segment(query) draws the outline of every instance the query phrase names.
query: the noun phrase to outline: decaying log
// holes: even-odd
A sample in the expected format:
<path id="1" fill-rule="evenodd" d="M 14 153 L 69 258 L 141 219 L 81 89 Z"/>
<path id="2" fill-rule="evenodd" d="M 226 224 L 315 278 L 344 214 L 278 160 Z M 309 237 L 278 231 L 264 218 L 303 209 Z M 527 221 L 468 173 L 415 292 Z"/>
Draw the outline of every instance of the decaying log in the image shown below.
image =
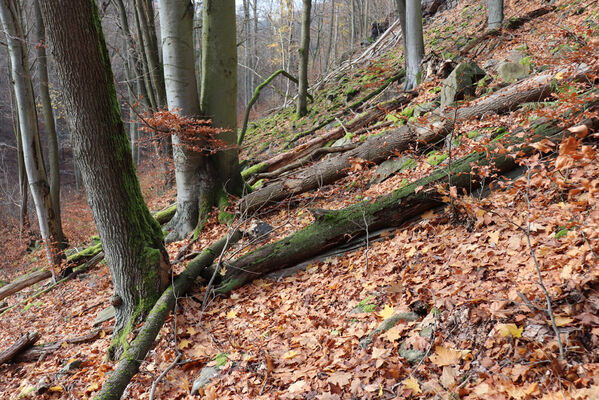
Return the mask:
<path id="1" fill-rule="evenodd" d="M 551 12 L 555 11 L 556 7 L 552 5 L 548 5 L 550 6 L 545 6 L 534 10 L 528 13 L 523 16 L 508 19 L 504 24 L 505 29 L 512 30 L 516 29 L 520 27 L 531 20 L 547 14 Z"/>
<path id="2" fill-rule="evenodd" d="M 14 362 L 36 362 L 62 348 L 63 343 L 76 344 L 87 343 L 101 338 L 103 334 L 109 334 L 113 331 L 113 327 L 101 327 L 93 330 L 87 334 L 79 337 L 71 338 L 51 343 L 43 344 L 31 347 L 21 352 L 14 357 Z"/>
<path id="3" fill-rule="evenodd" d="M 174 305 L 177 297 L 182 295 L 190 288 L 194 281 L 205 268 L 209 267 L 212 263 L 221 253 L 225 247 L 237 241 L 242 237 L 240 231 L 236 230 L 227 237 L 220 240 L 205 250 L 188 264 L 186 268 L 176 279 L 173 285 L 168 287 L 158 300 L 148 315 L 144 324 L 136 337 L 124 352 L 116 368 L 110 375 L 95 399 L 120 399 L 122 394 L 132 377 L 136 374 L 141 363 L 152 346 L 157 335 Z"/>
<path id="4" fill-rule="evenodd" d="M 476 152 L 454 162 L 447 168 L 438 169 L 428 176 L 371 202 L 365 201 L 340 210 L 330 211 L 316 220 L 313 224 L 279 241 L 269 244 L 243 256 L 226 266 L 226 272 L 217 289 L 218 293 L 226 293 L 265 274 L 298 264 L 366 232 L 389 227 L 398 227 L 425 211 L 443 204 L 442 193 L 438 193 L 437 185 L 449 183 L 461 191 L 469 191 L 477 187 L 480 179 L 472 166 L 491 166 L 501 174 L 514 169 L 517 165 L 514 159 L 509 156 L 493 152 L 495 142 L 489 146 L 488 151 Z M 505 147 L 513 146 L 513 153 L 523 157 L 532 154 L 535 149 L 526 141 L 535 142 L 545 138 L 560 140 L 563 131 L 558 127 L 558 120 L 550 123 L 534 125 L 529 135 L 510 135 L 506 137 Z M 599 120 L 594 120 L 590 123 L 591 129 L 598 129 Z"/>
<path id="5" fill-rule="evenodd" d="M 24 350 L 31 346 L 39 339 L 40 335 L 38 332 L 33 331 L 27 333 L 23 335 L 12 345 L 4 351 L 0 353 L 0 365 L 11 360 L 18 354 Z"/>
<path id="6" fill-rule="evenodd" d="M 360 144 L 356 143 L 351 143 L 343 146 L 327 147 L 318 148 L 307 156 L 290 164 L 288 164 L 274 171 L 256 174 L 248 182 L 250 185 L 261 179 L 270 179 L 278 177 L 284 173 L 291 171 L 316 160 L 321 156 L 327 154 L 347 152 L 356 148 Z"/>
<path id="7" fill-rule="evenodd" d="M 414 92 L 407 92 L 392 100 L 380 103 L 354 118 L 342 126 L 337 127 L 326 133 L 313 138 L 308 141 L 297 146 L 292 150 L 277 155 L 250 168 L 242 173 L 245 179 L 249 178 L 252 174 L 273 171 L 298 159 L 306 156 L 316 149 L 323 147 L 326 143 L 343 137 L 346 133 L 346 131 L 351 132 L 362 128 L 380 120 L 385 114 L 399 108 L 403 105 L 407 104 L 414 96 Z"/>
<path id="8" fill-rule="evenodd" d="M 504 22 L 503 28 L 507 30 L 515 30 L 531 20 L 547 14 L 555 10 L 555 6 L 545 6 L 532 11 L 520 17 L 513 17 Z M 460 51 L 460 55 L 464 55 L 470 52 L 475 47 L 487 39 L 501 34 L 501 29 L 494 29 L 487 31 L 482 35 L 469 42 Z"/>
<path id="9" fill-rule="evenodd" d="M 285 149 L 293 147 L 294 143 L 300 139 L 313 133 L 346 114 L 350 111 L 355 110 L 374 97 L 379 94 L 384 90 L 392 83 L 399 80 L 405 76 L 405 71 L 402 71 L 388 79 L 378 88 L 360 99 L 356 101 L 319 124 L 303 132 L 297 134 L 289 141 L 285 147 Z"/>
<path id="10" fill-rule="evenodd" d="M 39 270 L 41 271 L 36 271 L 19 278 L 12 282 L 0 288 L 0 300 L 20 291 L 21 290 L 31 286 L 39 282 L 52 277 L 52 272 L 44 270 Z"/>
<path id="11" fill-rule="evenodd" d="M 248 194 L 241 199 L 240 206 L 242 212 L 252 212 L 290 197 L 331 183 L 346 176 L 350 168 L 352 159 L 360 158 L 375 163 L 380 163 L 398 152 L 404 151 L 417 142 L 432 143 L 440 140 L 452 131 L 456 122 L 484 115 L 486 113 L 503 113 L 513 110 L 520 104 L 531 101 L 539 101 L 549 96 L 552 91 L 552 83 L 555 73 L 549 73 L 533 77 L 514 85 L 502 89 L 495 93 L 464 108 L 435 111 L 427 126 L 411 124 L 390 130 L 384 135 L 369 138 L 361 145 L 355 149 L 336 157 L 316 163 L 308 169 L 282 181 L 275 182 L 263 188 Z"/>

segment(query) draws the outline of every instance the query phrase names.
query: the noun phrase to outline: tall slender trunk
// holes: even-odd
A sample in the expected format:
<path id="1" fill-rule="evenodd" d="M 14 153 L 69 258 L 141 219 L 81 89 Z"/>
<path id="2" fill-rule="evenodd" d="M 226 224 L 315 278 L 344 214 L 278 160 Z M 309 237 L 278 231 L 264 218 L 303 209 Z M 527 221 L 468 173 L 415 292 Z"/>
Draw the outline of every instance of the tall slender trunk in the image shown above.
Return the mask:
<path id="1" fill-rule="evenodd" d="M 193 33 L 194 8 L 190 0 L 160 0 L 159 4 L 165 84 L 168 107 L 171 110 L 177 109 L 181 115 L 192 117 L 200 117 L 200 106 L 195 75 Z M 204 182 L 200 181 L 200 172 L 207 169 L 206 156 L 190 147 L 180 136 L 172 135 L 173 153 L 177 191 L 177 212 L 167 226 L 167 230 L 171 231 L 166 238 L 166 242 L 181 240 L 200 225 L 200 216 L 212 207 L 212 190 L 206 190 L 201 185 L 212 181 L 208 179 Z"/>
<path id="2" fill-rule="evenodd" d="M 488 10 L 488 30 L 491 30 L 500 28 L 503 22 L 504 16 L 504 0 L 487 0 Z"/>
<path id="3" fill-rule="evenodd" d="M 231 148 L 218 151 L 214 156 L 219 177 L 220 183 L 229 194 L 242 195 L 244 187 L 240 173 L 237 143 L 237 59 L 236 30 L 230 27 L 236 27 L 235 0 L 204 0 L 203 7 L 202 53 L 202 67 L 200 107 L 203 115 L 213 120 L 214 127 L 223 128 L 228 130 L 216 136 Z"/>
<path id="4" fill-rule="evenodd" d="M 424 48 L 422 24 L 422 12 L 420 0 L 406 0 L 406 15 L 405 22 L 406 26 L 404 39 L 406 52 L 405 58 L 406 62 L 406 77 L 404 87 L 406 90 L 410 90 L 417 86 L 420 82 L 421 67 L 421 63 L 424 52 Z"/>
<path id="5" fill-rule="evenodd" d="M 47 62 L 45 32 L 45 26 L 43 21 L 39 4 L 39 0 L 34 0 L 33 5 L 35 18 L 36 48 L 36 69 L 38 77 L 38 87 L 42 112 L 44 120 L 45 129 L 47 134 L 48 148 L 50 196 L 56 225 L 56 238 L 59 248 L 63 249 L 67 246 L 62 228 L 60 202 L 60 161 L 58 151 L 58 140 L 53 110 L 49 90 L 48 66 Z"/>
<path id="6" fill-rule="evenodd" d="M 336 41 L 333 36 L 335 24 L 335 0 L 331 0 L 331 15 L 329 29 L 329 39 L 326 53 L 325 54 L 325 59 L 323 67 L 323 75 L 328 70 L 329 62 L 330 57 L 333 46 L 333 42 Z"/>
<path id="7" fill-rule="evenodd" d="M 307 101 L 308 79 L 308 65 L 310 41 L 310 31 L 311 9 L 311 0 L 303 0 L 303 5 L 301 31 L 301 42 L 299 51 L 300 61 L 299 59 L 298 80 L 298 96 L 296 113 L 300 117 L 307 115 Z"/>
<path id="8" fill-rule="evenodd" d="M 40 142 L 37 121 L 37 116 L 28 60 L 23 45 L 25 41 L 20 21 L 18 4 L 12 0 L 0 0 L 0 17 L 6 36 L 10 58 L 11 72 L 14 88 L 23 148 L 24 163 L 32 196 L 34 201 L 41 235 L 46 245 L 46 254 L 51 265 L 59 265 L 61 260 L 60 250 L 57 245 L 59 241 L 56 222 L 50 196 L 50 190 L 46 175 Z"/>
<path id="9" fill-rule="evenodd" d="M 152 1 L 144 0 L 135 0 L 135 10 L 138 16 L 140 22 L 141 34 L 143 38 L 143 51 L 147 60 L 151 83 L 153 91 L 153 96 L 155 100 L 157 109 L 163 107 L 166 103 L 166 97 L 162 69 L 160 62 L 154 20 L 154 10 Z"/>
<path id="10" fill-rule="evenodd" d="M 55 0 L 51 2 L 40 2 L 45 21 L 50 28 L 48 35 L 52 42 L 58 80 L 62 88 L 64 103 L 74 145 L 74 152 L 81 169 L 88 199 L 100 237 L 111 274 L 115 293 L 112 302 L 115 308 L 115 329 L 109 356 L 118 357 L 127 340 L 127 336 L 152 307 L 170 281 L 170 270 L 169 259 L 162 240 L 162 231 L 145 204 L 130 154 L 130 147 L 120 112 L 108 53 L 103 34 L 96 4 L 88 1 Z"/>

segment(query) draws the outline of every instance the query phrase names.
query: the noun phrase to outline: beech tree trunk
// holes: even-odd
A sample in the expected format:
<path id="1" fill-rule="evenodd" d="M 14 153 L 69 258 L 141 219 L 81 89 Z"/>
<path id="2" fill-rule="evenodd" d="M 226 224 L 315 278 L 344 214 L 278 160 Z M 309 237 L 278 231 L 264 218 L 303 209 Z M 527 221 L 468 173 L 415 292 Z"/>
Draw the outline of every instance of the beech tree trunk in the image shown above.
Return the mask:
<path id="1" fill-rule="evenodd" d="M 169 259 L 162 240 L 162 231 L 145 204 L 137 178 L 129 143 L 121 116 L 108 54 L 95 2 L 74 2 L 70 0 L 56 0 L 51 2 L 40 2 L 45 22 L 51 28 L 48 33 L 52 43 L 57 75 L 62 91 L 67 117 L 73 140 L 73 150 L 81 171 L 87 195 L 111 274 L 115 293 L 113 303 L 116 312 L 114 333 L 109 356 L 115 358 L 119 356 L 130 332 L 149 311 L 170 282 L 170 270 Z"/>
<path id="2" fill-rule="evenodd" d="M 188 0 L 179 0 L 173 1 L 159 0 L 160 20 L 167 103 L 170 110 L 177 109 L 181 115 L 192 117 L 200 117 L 200 108 L 195 71 L 192 30 L 194 11 L 192 3 Z M 196 228 L 201 209 L 201 197 L 210 194 L 204 191 L 199 180 L 198 171 L 206 169 L 206 159 L 199 151 L 193 149 L 177 135 L 172 135 L 173 153 L 177 191 L 177 212 L 166 227 L 170 232 L 166 239 L 167 242 L 181 240 Z"/>
<path id="3" fill-rule="evenodd" d="M 424 46 L 422 22 L 422 15 L 421 0 L 403 0 L 405 3 L 405 20 L 406 28 L 401 30 L 405 33 L 404 39 L 405 45 L 405 54 L 406 76 L 404 87 L 405 90 L 411 90 L 420 83 L 421 63 L 424 53 Z"/>
<path id="4" fill-rule="evenodd" d="M 41 234 L 46 246 L 46 254 L 51 265 L 59 265 L 61 258 L 61 253 L 58 245 L 61 241 L 59 229 L 52 204 L 40 142 L 35 101 L 28 60 L 23 43 L 26 43 L 20 21 L 20 11 L 19 4 L 13 0 L 0 0 L 0 17 L 6 36 L 10 58 L 11 74 L 15 95 L 22 145 L 25 168 L 38 219 Z"/>
<path id="5" fill-rule="evenodd" d="M 504 7 L 503 0 L 487 0 L 488 10 L 488 30 L 492 30 L 500 28 L 502 25 L 504 17 Z"/>
<path id="6" fill-rule="evenodd" d="M 58 140 L 52 104 L 49 92 L 48 64 L 46 53 L 45 26 L 43 21 L 39 4 L 39 0 L 35 0 L 33 4 L 35 19 L 36 44 L 35 48 L 36 52 L 36 69 L 38 77 L 38 86 L 41 106 L 48 143 L 49 175 L 50 195 L 56 226 L 56 236 L 57 244 L 60 249 L 66 248 L 66 243 L 62 227 L 60 205 L 60 164 L 58 148 Z"/>
<path id="7" fill-rule="evenodd" d="M 216 258 L 222 253 L 226 246 L 233 244 L 241 238 L 241 233 L 236 230 L 226 237 L 213 244 L 188 263 L 186 269 L 178 276 L 173 285 L 169 286 L 156 303 L 139 333 L 125 353 L 115 370 L 110 375 L 95 398 L 97 400 L 116 400 L 120 399 L 131 378 L 137 373 L 141 363 L 152 346 L 157 335 L 160 331 L 168 315 L 175 305 L 176 297 L 184 295 L 203 270 L 209 267 Z"/>
<path id="8" fill-rule="evenodd" d="M 301 30 L 301 42 L 299 50 L 298 87 L 298 95 L 296 112 L 299 118 L 307 115 L 307 102 L 308 80 L 308 65 L 310 45 L 310 31 L 311 9 L 312 0 L 303 0 L 303 4 Z"/>
<path id="9" fill-rule="evenodd" d="M 216 137 L 223 141 L 228 148 L 217 152 L 213 157 L 218 179 L 216 183 L 217 195 L 216 203 L 223 201 L 222 188 L 230 194 L 241 195 L 244 187 L 240 173 L 237 143 L 237 54 L 235 0 L 204 0 L 203 6 L 201 89 L 200 106 L 203 116 L 211 119 L 215 127 L 227 129 Z"/>

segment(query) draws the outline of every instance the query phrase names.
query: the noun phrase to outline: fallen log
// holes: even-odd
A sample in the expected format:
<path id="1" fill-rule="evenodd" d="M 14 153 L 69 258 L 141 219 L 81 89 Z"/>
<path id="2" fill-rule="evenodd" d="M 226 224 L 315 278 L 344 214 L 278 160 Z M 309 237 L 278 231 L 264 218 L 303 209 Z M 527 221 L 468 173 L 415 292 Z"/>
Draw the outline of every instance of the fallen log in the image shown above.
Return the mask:
<path id="1" fill-rule="evenodd" d="M 252 184 L 261 179 L 272 179 L 278 177 L 284 173 L 297 169 L 306 164 L 317 160 L 321 156 L 327 154 L 347 152 L 356 148 L 360 144 L 356 143 L 352 143 L 347 145 L 332 147 L 323 147 L 315 150 L 307 156 L 290 164 L 288 164 L 272 172 L 258 173 L 248 180 L 248 184 Z"/>
<path id="2" fill-rule="evenodd" d="M 12 345 L 7 349 L 0 353 L 0 365 L 11 360 L 18 354 L 24 350 L 31 346 L 40 338 L 40 334 L 37 332 L 28 332 L 23 335 Z"/>
<path id="3" fill-rule="evenodd" d="M 14 308 L 19 306 L 25 302 L 30 301 L 50 291 L 60 284 L 64 282 L 93 267 L 103 260 L 105 254 L 101 251 L 84 264 L 74 268 L 69 267 L 64 271 L 69 273 L 56 282 L 32 295 L 23 301 L 15 304 L 9 307 L 3 308 L 0 312 L 0 317 L 6 313 Z M 24 289 L 24 287 L 18 290 Z M 10 294 L 17 293 L 15 292 Z"/>
<path id="4" fill-rule="evenodd" d="M 51 343 L 47 343 L 31 347 L 17 354 L 14 358 L 14 362 L 36 362 L 62 348 L 64 343 L 71 344 L 78 344 L 91 342 L 101 338 L 103 334 L 110 334 L 114 328 L 110 327 L 100 327 L 102 328 L 97 328 L 82 336 L 63 340 Z"/>
<path id="5" fill-rule="evenodd" d="M 0 288 L 0 300 L 5 298 L 37 283 L 44 280 L 52 277 L 52 272 L 45 270 L 39 270 L 41 271 L 36 271 L 19 278 L 12 282 Z"/>
<path id="6" fill-rule="evenodd" d="M 536 9 L 520 17 L 513 17 L 504 22 L 503 28 L 507 30 L 514 30 L 520 27 L 526 23 L 534 19 L 547 14 L 555 10 L 555 6 L 546 6 Z M 464 56 L 468 53 L 475 47 L 490 37 L 499 36 L 501 33 L 501 28 L 497 29 L 488 30 L 482 35 L 467 43 L 460 51 L 460 55 Z"/>
<path id="7" fill-rule="evenodd" d="M 334 158 L 316 163 L 309 169 L 282 181 L 275 182 L 263 188 L 248 194 L 241 199 L 240 204 L 241 212 L 251 212 L 276 203 L 291 196 L 303 193 L 331 183 L 346 176 L 350 168 L 352 159 L 360 158 L 375 163 L 380 163 L 398 152 L 404 151 L 417 142 L 432 143 L 440 140 L 452 131 L 456 122 L 484 115 L 486 113 L 504 113 L 512 110 L 522 103 L 533 101 L 539 101 L 549 96 L 552 92 L 552 84 L 555 73 L 549 73 L 533 77 L 514 85 L 502 89 L 491 95 L 472 104 L 467 107 L 453 110 L 436 110 L 427 126 L 411 124 L 390 130 L 382 136 L 370 137 L 361 145 L 355 149 Z"/>
<path id="8" fill-rule="evenodd" d="M 131 379 L 137 372 L 141 363 L 152 346 L 157 335 L 174 305 L 177 297 L 182 295 L 190 288 L 194 281 L 205 268 L 209 267 L 212 263 L 223 251 L 229 245 L 237 241 L 242 237 L 240 231 L 236 230 L 228 236 L 218 241 L 188 263 L 187 267 L 176 279 L 173 285 L 169 286 L 160 297 L 148 315 L 145 322 L 136 337 L 122 355 L 116 368 L 110 375 L 94 399 L 108 399 L 119 400 L 121 396 Z"/>
<path id="9" fill-rule="evenodd" d="M 279 154 L 252 167 L 247 170 L 242 172 L 242 176 L 247 179 L 254 174 L 275 170 L 283 166 L 307 155 L 316 149 L 323 147 L 327 142 L 341 138 L 346 134 L 346 129 L 349 133 L 380 120 L 387 113 L 399 108 L 407 103 L 416 95 L 412 92 L 407 92 L 392 100 L 380 103 L 357 116 L 342 126 L 337 127 L 326 133 L 297 146 L 293 150 Z"/>
<path id="10" fill-rule="evenodd" d="M 338 112 L 318 125 L 297 134 L 290 140 L 284 148 L 287 149 L 291 147 L 298 140 L 313 133 L 346 114 L 349 111 L 354 110 L 362 105 L 383 91 L 392 83 L 399 80 L 405 76 L 405 71 L 402 70 L 397 74 L 385 80 L 381 86 L 360 99 L 352 103 L 344 109 Z"/>
<path id="11" fill-rule="evenodd" d="M 390 227 L 398 227 L 427 210 L 443 205 L 443 194 L 438 192 L 437 186 L 449 183 L 457 188 L 468 192 L 476 188 L 480 181 L 472 166 L 490 166 L 497 170 L 499 174 L 505 173 L 517 167 L 515 160 L 510 156 L 493 152 L 497 144 L 493 143 L 483 151 L 473 153 L 454 162 L 446 168 L 438 169 L 428 176 L 378 199 L 370 203 L 365 201 L 340 210 L 333 210 L 319 214 L 315 222 L 307 227 L 285 238 L 255 250 L 226 265 L 226 271 L 216 291 L 221 294 L 226 293 L 268 273 L 295 265 L 341 244 L 356 236 L 379 229 Z M 506 147 L 514 146 L 512 153 L 520 157 L 532 154 L 534 149 L 529 143 L 538 141 L 544 138 L 559 139 L 564 131 L 558 127 L 558 120 L 534 126 L 529 135 L 510 135 L 505 138 L 510 142 L 502 144 Z M 596 130 L 599 125 L 599 118 L 588 123 L 591 130 Z"/>

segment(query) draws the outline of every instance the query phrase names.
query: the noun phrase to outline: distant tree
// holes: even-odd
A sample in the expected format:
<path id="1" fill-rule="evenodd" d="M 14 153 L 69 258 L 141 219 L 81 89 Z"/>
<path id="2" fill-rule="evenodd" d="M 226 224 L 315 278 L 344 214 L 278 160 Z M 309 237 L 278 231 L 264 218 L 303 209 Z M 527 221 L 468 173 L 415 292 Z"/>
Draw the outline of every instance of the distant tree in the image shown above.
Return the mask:
<path id="1" fill-rule="evenodd" d="M 129 143 L 120 112 L 108 53 L 95 1 L 52 0 L 39 2 L 53 48 L 57 77 L 62 90 L 67 120 L 71 131 L 74 154 L 81 171 L 88 199 L 111 273 L 115 295 L 112 300 L 115 310 L 115 328 L 109 354 L 113 358 L 118 357 L 132 328 L 147 314 L 170 281 L 170 268 L 169 259 L 162 240 L 162 231 L 145 204 L 136 174 Z"/>
<path id="2" fill-rule="evenodd" d="M 424 53 L 424 46 L 422 22 L 422 9 L 420 0 L 396 0 L 397 9 L 400 17 L 400 21 L 404 43 L 404 51 L 406 74 L 404 85 L 404 89 L 410 90 L 417 86 L 420 79 L 421 67 L 421 63 Z"/>
<path id="3" fill-rule="evenodd" d="M 23 45 L 26 41 L 21 23 L 21 13 L 20 2 L 13 0 L 0 0 L 0 18 L 6 37 L 10 59 L 11 75 L 16 101 L 17 112 L 21 137 L 23 156 L 26 172 L 37 215 L 41 235 L 46 245 L 47 255 L 50 264 L 55 266 L 60 264 L 61 257 L 60 246 L 62 239 L 62 231 L 55 216 L 40 143 L 36 107 L 27 53 Z"/>
<path id="4" fill-rule="evenodd" d="M 504 0 L 487 0 L 488 10 L 488 30 L 491 30 L 500 28 L 503 22 L 504 16 Z"/>
<path id="5" fill-rule="evenodd" d="M 38 86 L 38 90 L 46 135 L 47 139 L 47 150 L 49 165 L 49 176 L 50 194 L 54 216 L 56 220 L 58 245 L 62 249 L 66 247 L 65 239 L 62 228 L 60 205 L 60 161 L 58 149 L 58 138 L 55 123 L 55 118 L 49 91 L 48 64 L 46 53 L 45 26 L 43 21 L 39 4 L 39 0 L 34 0 L 33 5 L 35 20 L 36 61 L 35 65 L 37 74 Z"/>
<path id="6" fill-rule="evenodd" d="M 299 62 L 298 75 L 299 85 L 298 83 L 297 115 L 301 117 L 307 114 L 307 102 L 308 80 L 308 64 L 310 44 L 310 31 L 311 9 L 311 0 L 303 0 L 303 4 L 301 30 L 301 42 L 299 50 L 300 57 Z"/>

